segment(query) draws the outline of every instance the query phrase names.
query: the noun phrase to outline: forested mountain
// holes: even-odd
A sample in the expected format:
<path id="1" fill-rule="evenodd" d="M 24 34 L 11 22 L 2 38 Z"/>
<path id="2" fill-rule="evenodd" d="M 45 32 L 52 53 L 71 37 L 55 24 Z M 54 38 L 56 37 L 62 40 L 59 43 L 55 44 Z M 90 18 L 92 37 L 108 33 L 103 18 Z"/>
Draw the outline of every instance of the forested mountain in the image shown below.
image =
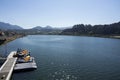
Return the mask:
<path id="1" fill-rule="evenodd" d="M 16 30 L 20 29 L 24 29 L 22 27 L 15 25 L 10 24 L 8 23 L 0 22 L 0 29 L 3 30 L 7 30 L 18 29 Z"/>
<path id="2" fill-rule="evenodd" d="M 95 26 L 89 25 L 79 24 L 75 25 L 71 28 L 63 30 L 61 34 L 75 35 L 92 35 L 96 34 L 101 35 L 110 35 L 119 34 L 120 36 L 120 22 L 116 23 L 103 25 L 93 25 Z"/>

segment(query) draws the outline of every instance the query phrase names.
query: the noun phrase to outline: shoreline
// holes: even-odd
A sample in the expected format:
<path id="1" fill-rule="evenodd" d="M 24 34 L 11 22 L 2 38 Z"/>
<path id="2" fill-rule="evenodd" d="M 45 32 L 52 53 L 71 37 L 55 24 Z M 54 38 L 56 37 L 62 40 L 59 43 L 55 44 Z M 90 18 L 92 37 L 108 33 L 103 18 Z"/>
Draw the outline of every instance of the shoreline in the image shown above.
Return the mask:
<path id="1" fill-rule="evenodd" d="M 120 39 L 120 36 L 110 36 L 110 38 L 119 39 Z"/>
<path id="2" fill-rule="evenodd" d="M 12 36 L 9 37 L 7 36 L 4 42 L 1 42 L 0 46 L 2 46 L 14 40 L 25 36 L 26 35 L 19 35 L 21 34 L 17 35 L 19 34 Z M 3 58 L 3 55 L 0 54 L 0 59 Z"/>
<path id="3" fill-rule="evenodd" d="M 0 46 L 8 43 L 14 40 L 25 36 L 26 35 L 13 35 L 15 36 L 6 37 L 6 41 L 5 41 L 1 44 L 0 45 Z"/>
<path id="4" fill-rule="evenodd" d="M 95 37 L 106 38 L 119 39 L 120 39 L 120 35 L 96 35 L 98 34 L 94 35 L 86 35 L 82 34 L 84 35 L 79 35 L 67 34 L 58 34 L 60 35 L 73 36 L 84 36 L 91 37 Z"/>

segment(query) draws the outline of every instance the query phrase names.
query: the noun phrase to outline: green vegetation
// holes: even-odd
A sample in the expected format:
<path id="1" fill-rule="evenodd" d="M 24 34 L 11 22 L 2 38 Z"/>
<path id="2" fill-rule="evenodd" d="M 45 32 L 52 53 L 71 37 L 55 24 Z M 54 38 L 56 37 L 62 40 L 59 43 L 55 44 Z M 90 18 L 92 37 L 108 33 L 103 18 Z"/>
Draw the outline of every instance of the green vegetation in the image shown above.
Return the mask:
<path id="1" fill-rule="evenodd" d="M 116 38 L 120 38 L 120 22 L 116 23 L 115 23 L 107 25 L 93 25 L 95 26 L 90 25 L 86 25 L 82 24 L 75 25 L 71 28 L 63 30 L 61 34 L 64 35 L 77 35 L 92 36 L 105 37 Z"/>

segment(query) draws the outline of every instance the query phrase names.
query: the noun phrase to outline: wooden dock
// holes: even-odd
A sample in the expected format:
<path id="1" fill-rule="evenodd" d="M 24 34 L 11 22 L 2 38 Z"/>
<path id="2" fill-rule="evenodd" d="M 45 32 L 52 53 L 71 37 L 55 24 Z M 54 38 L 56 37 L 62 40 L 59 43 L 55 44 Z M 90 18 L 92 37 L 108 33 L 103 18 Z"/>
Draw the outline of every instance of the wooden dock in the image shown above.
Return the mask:
<path id="1" fill-rule="evenodd" d="M 0 80 L 10 80 L 14 67 L 16 62 L 17 58 L 15 58 L 13 57 L 14 53 L 17 53 L 15 52 L 11 52 L 8 56 L 6 61 L 5 62 L 1 67 L 0 70 Z"/>

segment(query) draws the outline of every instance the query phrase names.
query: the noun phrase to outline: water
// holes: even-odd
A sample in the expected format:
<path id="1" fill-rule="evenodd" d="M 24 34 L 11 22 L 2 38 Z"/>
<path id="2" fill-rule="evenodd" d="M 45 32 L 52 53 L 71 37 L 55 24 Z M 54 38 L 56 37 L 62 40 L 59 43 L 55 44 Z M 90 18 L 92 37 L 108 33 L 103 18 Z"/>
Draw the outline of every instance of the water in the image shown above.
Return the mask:
<path id="1" fill-rule="evenodd" d="M 12 80 L 120 80 L 120 40 L 118 39 L 101 38 L 93 37 L 87 37 L 71 36 L 43 35 L 31 35 L 26 37 L 18 39 L 17 39 L 9 43 L 5 46 L 1 46 L 0 49 L 0 53 L 4 52 L 6 50 L 3 48 L 7 47 L 7 52 L 9 52 L 18 49 L 16 48 L 21 48 L 30 50 L 31 51 L 31 55 L 34 56 L 37 64 L 38 68 L 37 70 L 28 72 L 20 73 L 13 73 Z"/>

